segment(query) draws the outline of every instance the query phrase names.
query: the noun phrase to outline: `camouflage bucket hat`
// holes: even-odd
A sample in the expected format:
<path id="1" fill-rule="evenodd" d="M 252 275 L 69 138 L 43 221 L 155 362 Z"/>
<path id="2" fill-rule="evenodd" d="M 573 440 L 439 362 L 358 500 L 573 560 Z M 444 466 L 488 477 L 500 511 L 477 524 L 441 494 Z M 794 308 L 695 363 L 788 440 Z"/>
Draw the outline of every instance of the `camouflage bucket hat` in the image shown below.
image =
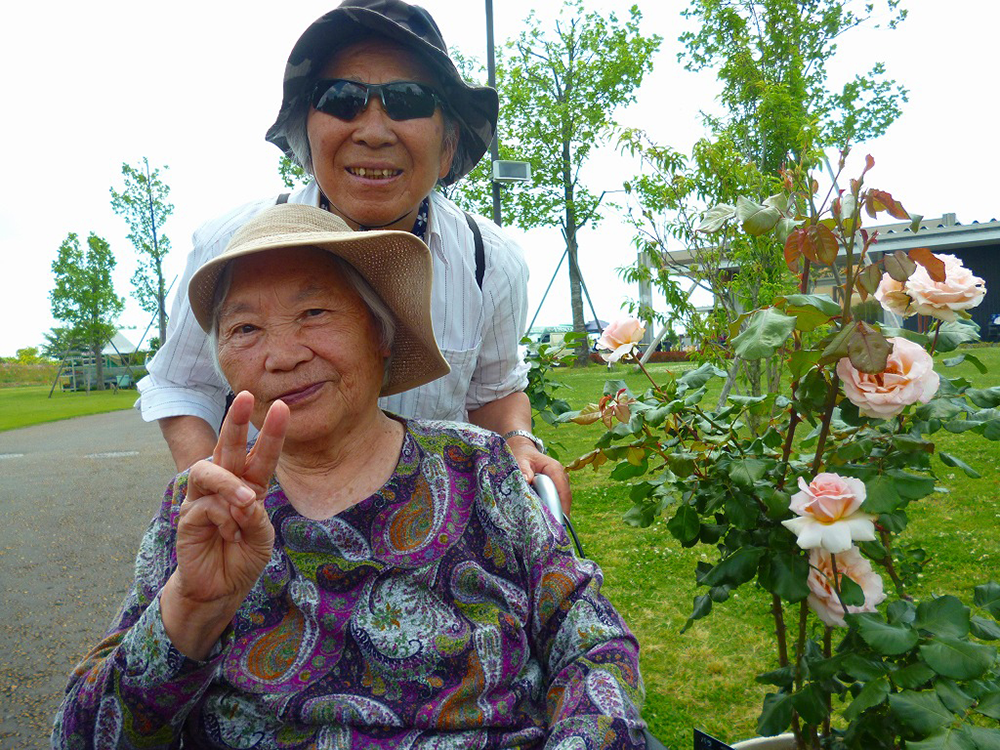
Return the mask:
<path id="1" fill-rule="evenodd" d="M 287 136 L 290 114 L 302 97 L 309 97 L 311 84 L 318 77 L 320 68 L 336 51 L 366 36 L 376 35 L 385 37 L 413 50 L 427 63 L 438 80 L 438 87 L 451 114 L 460 124 L 460 139 L 450 172 L 442 181 L 450 185 L 472 170 L 489 147 L 495 133 L 498 114 L 498 96 L 493 88 L 471 85 L 464 80 L 449 56 L 441 33 L 430 14 L 422 8 L 399 0 L 345 0 L 341 5 L 313 22 L 299 38 L 289 55 L 284 74 L 282 103 L 276 120 L 266 134 L 266 140 L 275 145 L 291 158 L 295 158 Z"/>

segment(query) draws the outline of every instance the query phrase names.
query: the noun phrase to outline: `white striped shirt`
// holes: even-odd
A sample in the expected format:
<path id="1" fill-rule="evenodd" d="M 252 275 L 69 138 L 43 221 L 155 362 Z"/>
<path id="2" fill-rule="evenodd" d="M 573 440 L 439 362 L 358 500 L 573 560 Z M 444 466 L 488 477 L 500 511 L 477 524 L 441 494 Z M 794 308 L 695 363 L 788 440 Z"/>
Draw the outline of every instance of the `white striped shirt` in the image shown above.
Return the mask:
<path id="1" fill-rule="evenodd" d="M 463 212 L 449 199 L 432 192 L 426 239 L 433 261 L 432 319 L 436 340 L 451 369 L 451 374 L 415 389 L 379 400 L 380 407 L 403 417 L 467 421 L 468 412 L 526 387 L 528 369 L 517 348 L 527 320 L 527 268 L 521 249 L 488 220 L 475 216 L 482 235 L 485 253 L 485 273 L 481 292 L 475 278 L 474 239 Z M 148 375 L 138 383 L 140 398 L 135 404 L 146 421 L 185 415 L 198 416 L 217 429 L 222 419 L 228 386 L 214 368 L 207 337 L 194 318 L 186 294 L 191 275 L 205 262 L 223 252 L 235 231 L 256 214 L 277 202 L 275 197 L 244 205 L 196 230 L 179 291 L 172 307 L 166 341 L 148 366 Z M 318 205 L 319 192 L 314 183 L 291 194 L 288 202 Z"/>

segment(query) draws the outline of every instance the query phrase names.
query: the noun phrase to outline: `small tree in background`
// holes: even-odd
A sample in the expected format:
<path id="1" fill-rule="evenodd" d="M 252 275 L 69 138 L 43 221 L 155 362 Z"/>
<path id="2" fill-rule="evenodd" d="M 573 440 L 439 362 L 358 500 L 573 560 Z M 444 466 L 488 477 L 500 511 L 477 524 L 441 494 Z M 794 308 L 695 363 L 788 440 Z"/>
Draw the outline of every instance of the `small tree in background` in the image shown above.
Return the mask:
<path id="1" fill-rule="evenodd" d="M 288 156 L 282 155 L 279 160 L 278 171 L 284 185 L 291 190 L 297 189 L 306 185 L 312 180 L 312 176 L 307 173 L 303 168 L 291 160 Z"/>
<path id="2" fill-rule="evenodd" d="M 161 179 L 159 168 L 150 171 L 148 159 L 144 156 L 141 163 L 135 168 L 124 162 L 121 168 L 125 186 L 120 193 L 114 187 L 110 188 L 112 209 L 124 218 L 130 229 L 128 237 L 137 251 L 138 267 L 132 278 L 134 296 L 144 311 L 157 315 L 160 341 L 166 338 L 167 315 L 165 308 L 166 288 L 163 273 L 162 263 L 170 248 L 170 241 L 161 231 L 163 225 L 175 208 L 168 200 L 170 189 Z"/>
<path id="3" fill-rule="evenodd" d="M 503 213 L 512 223 L 523 228 L 560 226 L 568 253 L 572 313 L 575 332 L 584 332 L 584 310 L 578 260 L 578 232 L 586 226 L 599 224 L 601 196 L 582 183 L 581 170 L 595 147 L 605 143 L 618 128 L 613 116 L 619 108 L 632 102 L 662 38 L 639 33 L 641 14 L 637 6 L 629 7 L 627 20 L 620 21 L 617 15 L 585 11 L 582 0 L 567 3 L 552 28 L 546 30 L 533 12 L 526 19 L 526 30 L 497 55 L 496 79 L 501 98 L 499 133 L 501 158 L 531 162 L 532 186 L 503 194 Z M 484 159 L 453 194 L 457 201 L 487 216 L 492 213 L 492 173 L 490 159 Z M 581 344 L 581 361 L 585 361 L 587 350 L 585 339 Z"/>
<path id="4" fill-rule="evenodd" d="M 107 242 L 93 233 L 89 235 L 85 249 L 81 248 L 77 234 L 70 233 L 60 247 L 57 258 L 52 265 L 56 285 L 50 293 L 53 316 L 69 326 L 65 341 L 78 341 L 93 356 L 96 366 L 97 389 L 104 390 L 102 349 L 118 330 L 115 321 L 124 309 L 124 299 L 115 293 L 111 274 L 117 263 Z"/>

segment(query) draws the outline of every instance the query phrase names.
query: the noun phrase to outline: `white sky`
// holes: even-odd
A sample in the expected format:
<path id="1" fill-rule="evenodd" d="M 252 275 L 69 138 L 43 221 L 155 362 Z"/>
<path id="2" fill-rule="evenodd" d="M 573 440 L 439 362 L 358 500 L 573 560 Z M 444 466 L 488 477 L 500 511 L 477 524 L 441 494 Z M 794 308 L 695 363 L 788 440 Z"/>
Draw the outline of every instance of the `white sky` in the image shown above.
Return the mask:
<path id="1" fill-rule="evenodd" d="M 51 264 L 63 239 L 72 231 L 84 238 L 92 231 L 107 239 L 118 258 L 116 290 L 127 298 L 126 336 L 137 341 L 149 321 L 128 293 L 135 262 L 124 221 L 110 210 L 109 186 L 121 186 L 120 166 L 148 157 L 152 165 L 165 165 L 175 212 L 164 228 L 174 247 L 166 265 L 168 281 L 181 272 L 192 231 L 204 221 L 236 205 L 281 190 L 276 167 L 279 152 L 262 138 L 278 109 L 284 60 L 300 32 L 338 0 L 288 2 L 185 0 L 156 4 L 132 0 L 102 0 L 92 3 L 44 0 L 8 6 L 0 32 L 0 99 L 4 104 L 0 127 L 0 271 L 0 357 L 43 342 L 43 334 L 56 324 L 50 314 Z M 930 217 L 953 211 L 964 224 L 1000 217 L 1000 193 L 995 184 L 1000 165 L 995 139 L 998 109 L 995 29 L 1000 25 L 1000 5 L 980 0 L 909 0 L 910 18 L 895 32 L 860 32 L 846 37 L 831 73 L 838 80 L 879 60 L 912 92 L 903 114 L 884 137 L 857 149 L 856 158 L 871 152 L 877 164 L 867 183 L 890 190 L 909 210 Z M 646 128 L 655 140 L 686 152 L 702 132 L 698 111 L 711 107 L 718 87 L 713 76 L 687 74 L 676 61 L 684 0 L 638 0 L 647 33 L 659 33 L 665 40 L 634 106 L 618 115 L 621 123 Z M 634 258 L 630 231 L 612 214 L 601 226 L 580 236 L 580 264 L 600 317 L 611 320 L 636 290 L 622 283 L 614 270 Z M 447 43 L 483 60 L 485 48 L 485 4 L 474 0 L 421 0 L 440 25 Z M 511 230 L 523 245 L 531 269 L 529 318 L 534 314 L 564 248 L 557 229 L 539 229 L 527 233 Z M 550 0 L 494 0 L 496 42 L 515 37 L 531 7 L 550 17 L 561 4 Z M 610 146 L 597 156 L 586 174 L 593 191 L 615 190 L 636 168 Z M 564 265 L 538 317 L 538 324 L 556 324 L 570 320 L 568 282 Z M 625 8 L 625 3 L 588 0 L 589 9 Z"/>

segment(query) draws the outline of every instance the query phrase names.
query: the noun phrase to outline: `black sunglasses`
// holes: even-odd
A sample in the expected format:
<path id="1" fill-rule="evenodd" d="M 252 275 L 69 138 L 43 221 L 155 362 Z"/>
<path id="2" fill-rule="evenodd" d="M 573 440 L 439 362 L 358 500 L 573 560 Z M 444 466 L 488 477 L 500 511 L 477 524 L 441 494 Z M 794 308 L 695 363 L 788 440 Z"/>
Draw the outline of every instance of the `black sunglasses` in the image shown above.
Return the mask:
<path id="1" fill-rule="evenodd" d="M 316 82 L 312 94 L 312 105 L 316 110 L 345 121 L 352 121 L 366 108 L 372 95 L 378 96 L 388 117 L 396 121 L 431 117 L 437 105 L 443 103 L 434 89 L 427 85 L 415 82 L 394 82 L 382 84 L 370 84 L 341 79 L 324 79 Z"/>

